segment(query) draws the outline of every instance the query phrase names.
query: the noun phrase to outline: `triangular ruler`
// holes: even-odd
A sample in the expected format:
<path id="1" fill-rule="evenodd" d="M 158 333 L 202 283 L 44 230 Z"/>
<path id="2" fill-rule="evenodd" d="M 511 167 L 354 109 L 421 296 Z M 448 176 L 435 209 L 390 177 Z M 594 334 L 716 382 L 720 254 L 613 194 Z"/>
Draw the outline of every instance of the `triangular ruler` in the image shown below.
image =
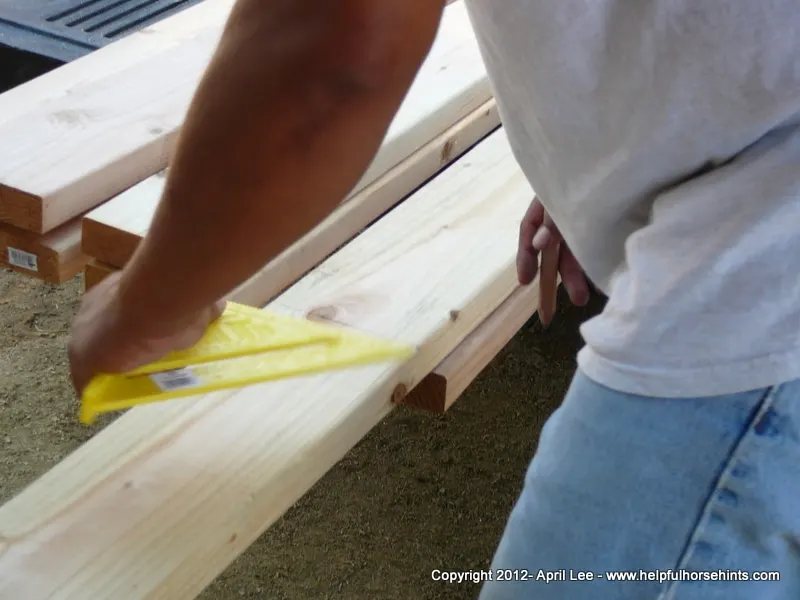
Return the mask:
<path id="1" fill-rule="evenodd" d="M 86 388 L 82 397 L 80 417 L 85 424 L 92 424 L 98 414 L 126 409 L 137 405 L 246 386 L 267 381 L 390 360 L 407 358 L 414 353 L 414 347 L 385 340 L 341 327 L 317 323 L 302 318 L 285 315 L 228 302 L 224 313 L 208 330 L 202 339 L 190 349 L 173 353 L 161 360 L 124 374 L 102 374 L 95 377 Z"/>

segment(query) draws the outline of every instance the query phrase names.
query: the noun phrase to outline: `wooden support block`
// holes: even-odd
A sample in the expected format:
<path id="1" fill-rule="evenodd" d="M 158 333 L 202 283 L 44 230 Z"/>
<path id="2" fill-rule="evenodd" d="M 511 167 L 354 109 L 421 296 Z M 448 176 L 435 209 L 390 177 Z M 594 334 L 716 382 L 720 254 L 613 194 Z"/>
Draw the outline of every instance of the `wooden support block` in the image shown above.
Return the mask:
<path id="1" fill-rule="evenodd" d="M 80 245 L 81 227 L 81 219 L 77 218 L 47 234 L 39 235 L 4 224 L 0 224 L 0 265 L 54 284 L 61 284 L 71 279 L 83 269 L 89 258 L 81 253 Z"/>
<path id="2" fill-rule="evenodd" d="M 126 598 L 194 598 L 394 408 L 390 397 L 414 386 L 461 343 L 516 287 L 514 260 L 518 223 L 533 194 L 501 130 L 497 132 L 269 304 L 270 310 L 311 316 L 418 346 L 418 352 L 407 361 L 366 366 L 132 408 L 0 509 L 0 600 Z"/>
<path id="3" fill-rule="evenodd" d="M 27 230 L 43 233 L 94 207 L 166 167 L 192 97 L 217 44 L 231 4 L 230 0 L 210 0 L 186 10 L 196 17 L 187 19 L 184 12 L 169 18 L 191 23 L 182 41 L 123 68 L 107 66 L 104 78 L 90 77 L 73 85 L 65 96 L 32 103 L 28 110 L 9 120 L 0 121 L 0 220 Z M 397 147 L 396 154 L 379 154 L 354 192 L 363 187 L 431 139 L 419 137 L 419 115 L 426 115 L 426 129 L 441 131 L 488 100 L 492 95 L 481 54 L 463 1 L 447 5 L 436 40 L 405 101 L 387 133 L 387 141 Z"/>
<path id="4" fill-rule="evenodd" d="M 449 355 L 405 397 L 399 401 L 413 406 L 440 413 L 444 412 L 454 403 L 473 381 L 535 313 L 539 302 L 538 279 L 529 285 L 519 287 Z"/>
<path id="5" fill-rule="evenodd" d="M 117 269 L 110 265 L 92 259 L 89 260 L 84 269 L 84 290 L 87 291 L 99 283 L 109 275 L 117 271 Z"/>

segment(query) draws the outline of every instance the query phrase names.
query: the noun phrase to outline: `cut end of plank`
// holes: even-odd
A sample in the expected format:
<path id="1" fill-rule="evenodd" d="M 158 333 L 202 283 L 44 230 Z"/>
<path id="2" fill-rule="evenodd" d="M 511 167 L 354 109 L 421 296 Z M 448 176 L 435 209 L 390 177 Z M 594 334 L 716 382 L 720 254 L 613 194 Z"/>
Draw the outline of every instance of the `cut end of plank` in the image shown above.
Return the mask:
<path id="1" fill-rule="evenodd" d="M 43 217 L 43 202 L 41 197 L 34 195 L 6 185 L 0 184 L 0 222 L 6 223 L 24 230 L 41 234 L 45 233 L 45 225 Z"/>
<path id="2" fill-rule="evenodd" d="M 420 409 L 436 413 L 444 413 L 449 407 L 448 400 L 448 384 L 447 377 L 438 372 L 438 369 L 425 377 L 419 384 L 415 386 L 411 392 L 403 397 L 402 403 Z"/>
<path id="3" fill-rule="evenodd" d="M 0 265 L 10 269 L 36 278 L 52 284 L 62 284 L 70 280 L 82 271 L 89 258 L 80 252 L 80 223 L 77 219 L 47 234 L 40 235 L 5 224 L 0 224 Z"/>
<path id="4" fill-rule="evenodd" d="M 439 364 L 436 369 L 422 380 L 404 400 L 404 403 L 423 409 L 442 413 L 449 409 L 476 378 L 502 350 L 534 313 L 539 299 L 538 281 L 528 285 L 519 287 Z"/>
<path id="5" fill-rule="evenodd" d="M 82 225 L 81 251 L 85 254 L 102 263 L 118 268 L 123 268 L 134 253 L 143 237 L 134 233 L 116 228 L 95 220 L 88 216 L 83 218 Z"/>

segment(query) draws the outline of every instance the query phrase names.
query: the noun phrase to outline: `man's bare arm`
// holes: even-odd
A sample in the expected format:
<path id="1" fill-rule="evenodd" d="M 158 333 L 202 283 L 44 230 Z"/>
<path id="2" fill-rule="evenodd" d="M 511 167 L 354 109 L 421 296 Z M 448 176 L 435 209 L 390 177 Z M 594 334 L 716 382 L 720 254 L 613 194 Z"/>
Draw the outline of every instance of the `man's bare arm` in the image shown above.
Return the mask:
<path id="1" fill-rule="evenodd" d="M 368 168 L 435 37 L 445 0 L 239 0 L 231 15 L 219 47 L 197 91 L 183 127 L 162 199 L 149 231 L 123 273 L 119 287 L 120 307 L 130 328 L 152 332 L 188 317 L 225 295 L 324 219 L 346 196 Z"/>

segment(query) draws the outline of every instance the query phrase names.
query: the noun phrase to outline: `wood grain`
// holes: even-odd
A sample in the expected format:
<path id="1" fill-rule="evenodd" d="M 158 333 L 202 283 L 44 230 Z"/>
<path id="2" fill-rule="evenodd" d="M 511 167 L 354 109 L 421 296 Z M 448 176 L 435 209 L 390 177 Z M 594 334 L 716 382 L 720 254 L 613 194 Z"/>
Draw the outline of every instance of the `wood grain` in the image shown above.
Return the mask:
<path id="1" fill-rule="evenodd" d="M 460 344 L 427 376 L 406 396 L 397 400 L 406 404 L 431 411 L 441 413 L 447 410 L 535 313 L 539 302 L 538 279 L 529 285 L 519 287 Z"/>
<path id="2" fill-rule="evenodd" d="M 416 345 L 419 352 L 403 364 L 388 363 L 253 386 L 240 390 L 133 408 L 0 509 L 0 600 L 193 598 L 303 495 L 392 409 L 391 395 L 398 389 L 410 388 L 442 360 L 515 289 L 514 259 L 518 222 L 533 194 L 500 130 L 277 298 L 269 309 L 314 316 Z"/>
<path id="3" fill-rule="evenodd" d="M 166 167 L 194 91 L 216 47 L 231 3 L 227 0 L 207 0 L 202 5 L 211 4 L 204 13 L 203 26 L 195 24 L 192 35 L 154 55 L 73 87 L 68 95 L 30 106 L 30 110 L 0 124 L 0 220 L 27 230 L 43 233 L 90 209 Z M 428 141 L 417 134 L 420 115 L 425 115 L 426 127 L 440 131 L 492 97 L 480 53 L 463 1 L 448 5 L 435 42 L 403 106 L 386 135 L 402 157 L 408 156 Z M 391 153 L 378 155 L 355 191 L 401 160 Z"/>
<path id="4" fill-rule="evenodd" d="M 7 225 L 0 224 L 0 266 L 55 284 L 62 284 L 71 279 L 80 272 L 88 261 L 88 257 L 82 254 L 80 246 L 81 226 L 81 218 L 79 217 L 47 234 L 39 235 Z"/>

